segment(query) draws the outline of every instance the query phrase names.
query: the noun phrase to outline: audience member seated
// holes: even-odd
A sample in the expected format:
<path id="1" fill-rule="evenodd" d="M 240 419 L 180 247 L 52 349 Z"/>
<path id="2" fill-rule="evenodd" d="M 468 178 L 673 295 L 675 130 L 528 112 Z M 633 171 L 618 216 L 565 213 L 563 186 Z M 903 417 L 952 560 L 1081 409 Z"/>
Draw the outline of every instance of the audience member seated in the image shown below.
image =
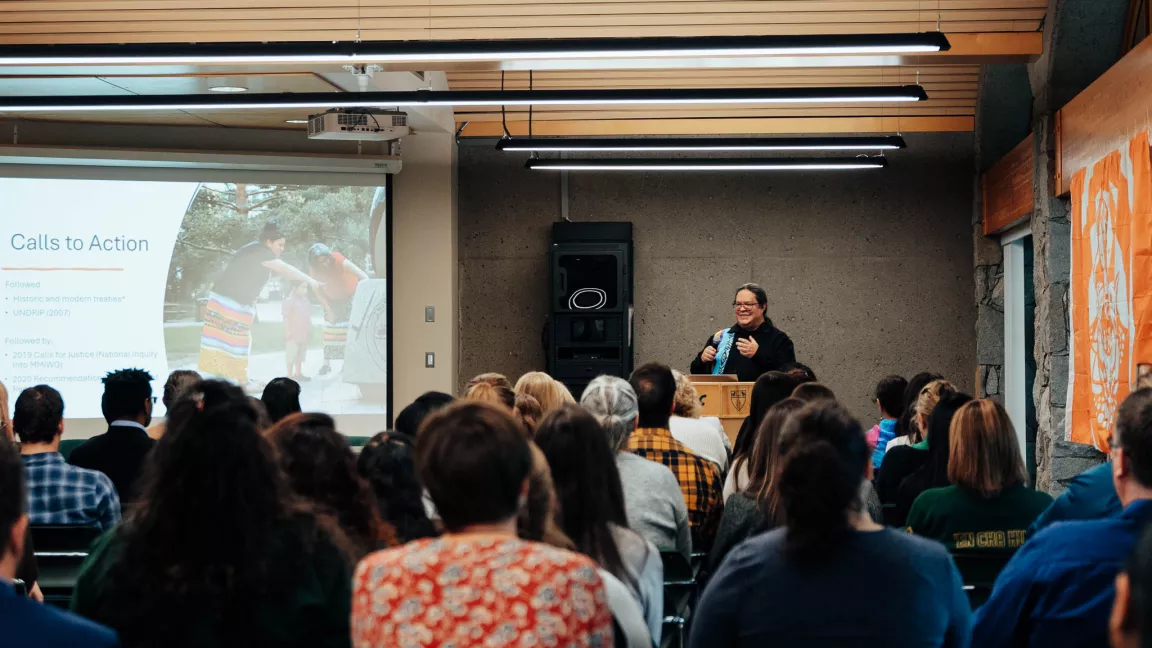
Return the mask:
<path id="1" fill-rule="evenodd" d="M 300 402 L 301 384 L 290 378 L 280 377 L 272 380 L 265 386 L 261 399 L 271 424 L 275 424 L 288 416 L 302 411 Z"/>
<path id="2" fill-rule="evenodd" d="M 416 443 L 416 462 L 421 479 L 430 492 L 448 532 L 440 538 L 420 540 L 366 557 L 355 570 L 351 641 L 355 647 L 467 645 L 509 644 L 535 636 L 554 645 L 607 646 L 612 642 L 612 623 L 603 583 L 591 558 L 515 537 L 517 514 L 527 496 L 532 460 L 529 442 L 512 415 L 489 404 L 465 402 L 441 410 L 427 420 Z"/>
<path id="3" fill-rule="evenodd" d="M 554 379 L 545 372 L 533 371 L 522 375 L 517 381 L 514 388 L 516 394 L 527 394 L 535 398 L 540 405 L 544 416 L 566 404 L 575 403 L 574 399 L 566 386 Z"/>
<path id="4" fill-rule="evenodd" d="M 799 384 L 813 382 L 817 382 L 818 378 L 812 369 L 803 363 L 797 362 L 790 362 L 783 365 L 780 370 L 790 376 Z"/>
<path id="5" fill-rule="evenodd" d="M 12 426 L 21 443 L 20 449 L 26 474 L 28 497 L 28 514 L 33 525 L 71 525 L 94 526 L 103 530 L 110 529 L 119 522 L 121 514 L 120 501 L 112 481 L 103 473 L 68 465 L 58 451 L 63 429 L 64 404 L 59 392 L 45 384 L 24 389 L 16 401 Z"/>
<path id="6" fill-rule="evenodd" d="M 440 534 L 428 515 L 422 502 L 423 488 L 416 475 L 411 438 L 396 432 L 382 432 L 373 437 L 361 450 L 358 460 L 358 471 L 371 485 L 382 520 L 394 527 L 400 544 L 423 538 L 435 537 Z"/>
<path id="7" fill-rule="evenodd" d="M 880 422 L 869 431 L 866 436 L 873 449 L 873 461 L 874 471 L 879 471 L 889 442 L 896 438 L 899 419 L 903 411 L 903 394 L 907 386 L 907 381 L 899 375 L 890 375 L 881 380 L 877 385 L 874 394 L 874 398 L 881 418 Z"/>
<path id="8" fill-rule="evenodd" d="M 896 446 L 913 444 L 922 440 L 922 432 L 916 423 L 915 409 L 921 392 L 928 384 L 937 380 L 943 380 L 943 376 L 928 372 L 921 372 L 909 380 L 904 392 L 902 415 L 897 426 L 897 436 L 886 445 L 885 452 Z"/>
<path id="9" fill-rule="evenodd" d="M 777 510 L 779 503 L 774 486 L 779 466 L 779 449 L 780 433 L 790 416 L 804 407 L 805 403 L 799 399 L 789 398 L 774 405 L 765 416 L 757 433 L 750 459 L 744 463 L 750 470 L 747 489 L 733 494 L 725 502 L 722 517 L 715 541 L 709 555 L 709 570 L 715 572 L 727 554 L 737 545 L 753 535 L 777 526 L 780 519 Z"/>
<path id="10" fill-rule="evenodd" d="M 166 412 L 171 409 L 178 398 L 185 391 L 197 385 L 201 379 L 200 374 L 193 370 L 175 370 L 170 373 L 164 385 L 161 400 Z M 147 428 L 147 433 L 150 438 L 157 440 L 163 435 L 167 424 L 164 420 L 158 421 L 154 420 L 152 425 Z"/>
<path id="11" fill-rule="evenodd" d="M 958 571 L 942 545 L 876 524 L 864 510 L 865 483 L 871 476 L 871 451 L 861 427 L 840 404 L 820 400 L 795 413 L 785 426 L 780 447 L 782 465 L 777 486 L 786 526 L 748 540 L 733 550 L 706 588 L 694 616 L 690 647 L 761 646 L 868 646 L 901 647 L 937 646 L 968 647 L 970 612 Z"/>
<path id="12" fill-rule="evenodd" d="M 679 552 L 687 559 L 692 551 L 691 536 L 685 499 L 675 476 L 668 467 L 628 452 L 625 448 L 632 432 L 637 425 L 639 413 L 636 394 L 631 385 L 620 377 L 600 376 L 593 380 L 583 392 L 581 404 L 600 424 L 615 455 L 615 462 L 621 482 L 629 528 L 640 534 L 662 551 Z"/>
<path id="13" fill-rule="evenodd" d="M 659 644 L 663 617 L 663 567 L 658 549 L 650 542 L 628 528 L 621 482 L 607 437 L 597 420 L 578 405 L 566 405 L 548 415 L 540 425 L 536 439 L 550 466 L 558 498 L 561 528 L 574 543 L 577 550 L 593 559 L 605 570 L 627 585 L 643 611 L 648 631 L 655 643 Z"/>
<path id="14" fill-rule="evenodd" d="M 147 464 L 140 487 L 145 496 L 115 531 L 100 537 L 84 565 L 72 601 L 72 610 L 115 629 L 126 646 L 178 648 L 197 646 L 332 647 L 349 645 L 351 558 L 341 549 L 340 530 L 321 523 L 293 494 L 276 461 L 273 445 L 257 431 L 257 416 L 241 388 L 210 379 L 179 400 L 170 413 L 167 430 Z"/>
<path id="15" fill-rule="evenodd" d="M 1037 518 L 1028 531 L 1029 538 L 1053 523 L 1062 521 L 1099 519 L 1117 515 L 1123 510 L 1115 490 L 1110 463 L 1105 462 L 1076 476 L 1068 483 L 1064 492 Z"/>
<path id="16" fill-rule="evenodd" d="M 821 400 L 835 401 L 836 397 L 833 391 L 825 385 L 815 382 L 800 383 L 790 396 L 804 402 L 809 403 Z"/>
<path id="17" fill-rule="evenodd" d="M 950 435 L 951 450 L 946 474 L 953 485 L 924 491 L 915 501 L 908 517 L 909 531 L 940 541 L 951 551 L 1012 554 L 1024 543 L 1027 528 L 1052 501 L 1051 495 L 1028 488 L 1026 470 L 1013 427 L 1004 408 L 990 398 L 971 402 L 960 408 L 952 421 Z M 934 420 L 945 401 L 933 413 Z M 929 444 L 936 443 L 935 437 L 930 435 Z"/>
<path id="18" fill-rule="evenodd" d="M 519 510 L 517 522 L 517 534 L 522 539 L 544 543 L 560 549 L 576 551 L 576 544 L 563 532 L 558 519 L 558 500 L 548 462 L 542 450 L 534 443 L 529 441 L 532 462 L 528 480 L 528 491 L 524 506 Z M 526 433 L 521 425 L 522 432 Z"/>
<path id="19" fill-rule="evenodd" d="M 699 395 L 690 380 L 681 372 L 673 370 L 676 388 L 673 413 L 669 421 L 672 437 L 701 456 L 717 464 L 722 474 L 727 471 L 729 464 L 730 442 L 719 419 L 715 417 L 701 417 L 701 408 Z"/>
<path id="20" fill-rule="evenodd" d="M 479 382 L 467 389 L 463 398 L 470 401 L 483 402 L 504 408 L 510 412 L 514 411 L 516 394 L 512 389 L 502 384 L 493 382 Z"/>
<path id="21" fill-rule="evenodd" d="M 495 372 L 486 372 L 473 377 L 465 387 L 465 392 L 480 383 L 486 383 L 502 387 L 513 390 L 513 384 L 505 375 Z"/>
<path id="22" fill-rule="evenodd" d="M 0 437 L 15 442 L 15 438 L 9 414 L 10 409 L 9 400 L 9 393 L 4 383 L 0 380 Z"/>
<path id="23" fill-rule="evenodd" d="M 942 398 L 956 392 L 951 383 L 943 380 L 937 380 L 928 384 L 921 390 L 915 405 L 915 427 L 920 438 L 915 444 L 890 447 L 887 451 L 883 469 L 879 473 L 876 480 L 876 487 L 881 501 L 885 507 L 885 521 L 889 526 L 905 527 L 907 510 L 897 510 L 897 500 L 900 486 L 906 478 L 921 468 L 928 460 L 928 422 L 934 409 Z"/>
<path id="24" fill-rule="evenodd" d="M 667 465 L 676 477 L 685 498 L 694 546 L 703 551 L 711 546 L 722 512 L 722 479 L 718 466 L 701 457 L 673 438 L 668 427 L 676 389 L 671 370 L 664 365 L 649 363 L 635 370 L 629 381 L 636 394 L 639 411 L 637 429 L 632 432 L 627 445 L 627 450 L 644 458 Z"/>
<path id="25" fill-rule="evenodd" d="M 357 471 L 356 458 L 343 435 L 336 430 L 335 421 L 328 415 L 316 413 L 298 413 L 284 418 L 265 433 L 276 449 L 278 459 L 294 492 L 312 505 L 317 512 L 335 520 L 351 544 L 350 552 L 357 560 L 373 551 L 398 544 L 394 529 L 382 521 L 370 486 Z"/>
<path id="26" fill-rule="evenodd" d="M 923 492 L 932 489 L 948 487 L 953 483 L 949 476 L 951 437 L 950 431 L 956 412 L 972 399 L 970 395 L 956 392 L 943 396 L 928 419 L 926 440 L 928 447 L 924 464 L 903 480 L 897 489 L 896 500 L 888 514 L 888 518 L 906 520 L 914 502 Z"/>
<path id="27" fill-rule="evenodd" d="M 528 394 L 517 394 L 514 403 L 514 413 L 519 422 L 523 425 L 530 437 L 534 437 L 538 426 L 543 417 L 543 409 L 537 400 L 532 396 Z"/>
<path id="28" fill-rule="evenodd" d="M 416 398 L 414 402 L 402 409 L 396 417 L 394 425 L 397 432 L 406 435 L 414 440 L 418 434 L 420 426 L 431 413 L 453 402 L 455 398 L 449 394 L 433 391 L 429 391 Z"/>
<path id="29" fill-rule="evenodd" d="M 107 432 L 89 439 L 74 449 L 69 455 L 68 462 L 77 467 L 102 472 L 112 480 L 123 506 L 138 500 L 137 482 L 142 472 L 145 460 L 156 443 L 147 433 L 146 429 L 150 422 L 154 400 L 151 387 L 152 376 L 146 371 L 138 369 L 123 369 L 109 374 L 103 379 L 104 389 L 101 404 L 102 413 L 109 424 Z"/>
<path id="30" fill-rule="evenodd" d="M 19 568 L 26 554 L 25 542 L 28 536 L 29 518 L 25 511 L 27 496 L 24 479 L 24 471 L 19 454 L 13 443 L 6 438 L 0 437 L 0 641 L 4 646 L 58 648 L 96 648 L 120 646 L 116 634 L 111 630 L 51 606 L 46 606 L 27 597 L 18 596 L 12 581 L 20 576 Z"/>
<path id="31" fill-rule="evenodd" d="M 1152 642 L 1152 527 L 1142 533 L 1136 547 L 1129 557 L 1124 568 L 1117 577 L 1115 585 L 1116 592 L 1109 623 L 1109 630 L 1112 648 L 1148 648 Z"/>
<path id="32" fill-rule="evenodd" d="M 1112 472 L 1118 496 L 1125 510 L 1117 517 L 1086 521 L 1072 521 L 1050 526 L 1026 542 L 1002 571 L 987 602 L 977 611 L 973 632 L 973 646 L 992 648 L 1026 645 L 1039 647 L 1100 646 L 1107 644 L 1109 610 L 1115 593 L 1114 580 L 1130 552 L 1135 548 L 1139 534 L 1152 518 L 1152 389 L 1141 389 L 1130 394 L 1120 406 L 1110 446 Z"/>
<path id="33" fill-rule="evenodd" d="M 733 493 L 745 490 L 749 484 L 749 473 L 747 463 L 753 450 L 760 426 L 767 412 L 776 404 L 789 397 L 799 383 L 793 377 L 781 372 L 769 372 L 759 377 L 753 387 L 748 406 L 749 414 L 742 423 L 733 447 L 733 459 L 723 487 L 723 496 L 726 501 Z"/>

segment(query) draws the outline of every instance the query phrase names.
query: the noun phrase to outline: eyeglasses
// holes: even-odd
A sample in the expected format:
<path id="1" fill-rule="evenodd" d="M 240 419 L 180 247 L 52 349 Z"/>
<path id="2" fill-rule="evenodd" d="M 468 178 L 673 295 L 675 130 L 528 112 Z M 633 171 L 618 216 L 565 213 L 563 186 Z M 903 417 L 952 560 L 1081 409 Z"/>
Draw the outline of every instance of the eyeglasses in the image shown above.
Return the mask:
<path id="1" fill-rule="evenodd" d="M 734 301 L 732 304 L 733 307 L 738 308 L 747 308 L 751 309 L 759 306 L 759 302 L 740 302 Z"/>

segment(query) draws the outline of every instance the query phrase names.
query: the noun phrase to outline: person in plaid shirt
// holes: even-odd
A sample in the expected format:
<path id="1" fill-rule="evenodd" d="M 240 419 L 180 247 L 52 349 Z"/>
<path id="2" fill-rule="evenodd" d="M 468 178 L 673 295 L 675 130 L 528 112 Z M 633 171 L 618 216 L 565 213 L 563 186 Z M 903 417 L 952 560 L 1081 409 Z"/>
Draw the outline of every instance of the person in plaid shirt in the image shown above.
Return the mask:
<path id="1" fill-rule="evenodd" d="M 695 453 L 674 438 L 669 430 L 669 420 L 673 409 L 676 386 L 671 369 L 661 364 L 649 363 L 635 370 L 629 380 L 637 395 L 639 412 L 637 428 L 629 439 L 626 449 L 641 457 L 667 466 L 677 478 L 685 498 L 694 547 L 705 550 L 712 544 L 723 509 L 722 496 L 722 479 L 717 465 Z"/>
<path id="2" fill-rule="evenodd" d="M 111 480 L 102 473 L 69 465 L 58 451 L 63 429 L 64 404 L 58 391 L 46 385 L 38 385 L 24 390 L 16 400 L 13 427 L 21 442 L 21 453 L 26 473 L 30 522 L 34 525 L 71 525 L 94 526 L 102 530 L 110 529 L 119 522 L 121 514 L 120 501 Z"/>

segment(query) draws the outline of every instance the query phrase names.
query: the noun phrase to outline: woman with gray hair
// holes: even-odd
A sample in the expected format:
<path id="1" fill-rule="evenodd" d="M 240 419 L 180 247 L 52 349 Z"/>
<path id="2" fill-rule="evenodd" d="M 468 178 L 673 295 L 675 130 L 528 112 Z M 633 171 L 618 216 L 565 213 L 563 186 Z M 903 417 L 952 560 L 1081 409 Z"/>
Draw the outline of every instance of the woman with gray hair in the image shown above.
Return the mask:
<path id="1" fill-rule="evenodd" d="M 597 419 L 604 431 L 611 448 L 616 454 L 616 463 L 620 475 L 629 527 L 663 551 L 676 551 L 689 558 L 691 552 L 691 541 L 686 504 L 678 482 L 668 467 L 623 450 L 638 420 L 638 407 L 636 393 L 627 381 L 613 376 L 600 376 L 593 380 L 583 392 L 580 404 Z"/>

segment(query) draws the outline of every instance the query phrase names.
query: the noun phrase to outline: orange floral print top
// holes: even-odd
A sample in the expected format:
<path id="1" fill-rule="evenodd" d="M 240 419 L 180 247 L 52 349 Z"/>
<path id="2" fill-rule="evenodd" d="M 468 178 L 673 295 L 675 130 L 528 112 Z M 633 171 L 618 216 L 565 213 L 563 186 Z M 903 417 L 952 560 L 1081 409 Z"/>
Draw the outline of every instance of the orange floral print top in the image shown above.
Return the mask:
<path id="1" fill-rule="evenodd" d="M 553 647 L 589 646 L 609 648 L 613 641 L 611 616 L 596 565 L 587 557 L 541 544 L 504 536 L 484 535 L 448 535 L 440 538 L 421 540 L 370 555 L 359 564 L 353 580 L 352 639 L 354 648 L 422 648 L 434 646 L 530 646 Z"/>

